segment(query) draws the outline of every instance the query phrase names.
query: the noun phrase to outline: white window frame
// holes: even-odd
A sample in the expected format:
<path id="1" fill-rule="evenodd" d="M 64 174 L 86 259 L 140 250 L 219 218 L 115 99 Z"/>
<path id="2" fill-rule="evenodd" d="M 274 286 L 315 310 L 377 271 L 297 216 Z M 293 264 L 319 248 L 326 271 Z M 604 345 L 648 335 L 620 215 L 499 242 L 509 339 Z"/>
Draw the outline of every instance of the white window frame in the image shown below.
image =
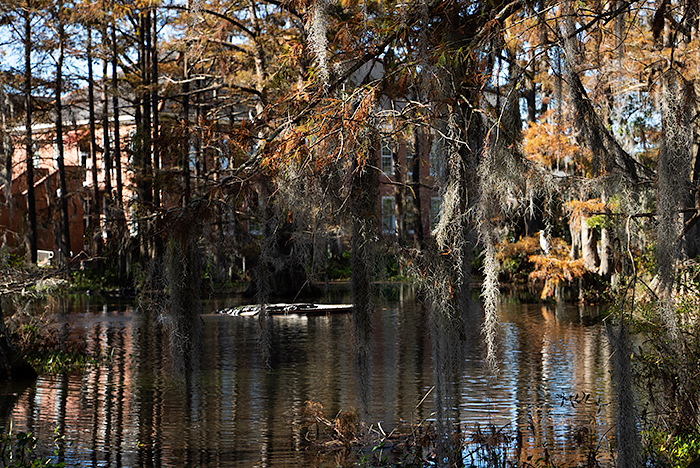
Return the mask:
<path id="1" fill-rule="evenodd" d="M 255 213 L 253 209 L 250 206 L 247 211 L 248 213 L 247 228 L 250 235 L 254 237 L 260 237 L 264 236 L 264 227 L 263 223 L 259 217 Z M 260 211 L 260 201 L 258 201 L 259 213 Z"/>
<path id="2" fill-rule="evenodd" d="M 381 148 L 381 169 L 384 174 L 388 176 L 394 176 L 394 152 L 390 146 L 388 142 L 383 142 Z"/>
<path id="3" fill-rule="evenodd" d="M 87 152 L 83 151 L 82 149 L 78 148 L 79 165 L 87 167 L 88 162 L 90 159 L 90 155 L 89 151 Z"/>
<path id="4" fill-rule="evenodd" d="M 382 234 L 387 235 L 394 235 L 397 233 L 396 220 L 396 201 L 394 196 L 383 196 L 381 199 L 381 203 Z"/>
<path id="5" fill-rule="evenodd" d="M 405 201 L 405 217 L 407 232 L 410 236 L 415 234 L 415 226 L 416 218 L 414 214 L 414 196 L 408 195 Z"/>
<path id="6" fill-rule="evenodd" d="M 58 141 L 54 141 L 53 144 L 53 161 L 54 169 L 58 169 L 59 163 L 58 165 L 59 153 Z"/>
<path id="7" fill-rule="evenodd" d="M 33 168 L 37 169 L 40 168 L 41 164 L 41 157 L 38 145 L 35 141 L 32 145 L 32 162 Z"/>
<path id="8" fill-rule="evenodd" d="M 442 150 L 440 143 L 438 138 L 435 138 L 431 147 L 429 158 L 430 167 L 429 172 L 430 177 L 436 178 L 441 176 L 442 172 L 442 166 L 438 152 Z"/>
<path id="9" fill-rule="evenodd" d="M 192 138 L 189 143 L 188 152 L 188 166 L 191 173 L 195 173 L 197 166 L 197 152 L 196 141 Z"/>
<path id="10" fill-rule="evenodd" d="M 249 234 L 255 237 L 258 237 L 263 236 L 263 228 L 262 223 L 261 223 L 256 220 L 251 216 L 248 220 L 248 230 Z"/>
<path id="11" fill-rule="evenodd" d="M 415 157 L 416 157 L 415 153 L 411 148 L 407 146 L 406 149 L 406 157 L 405 161 L 406 167 L 406 182 L 410 183 L 413 182 L 413 166 L 415 161 Z"/>
<path id="12" fill-rule="evenodd" d="M 133 165 L 134 163 L 134 152 L 135 154 L 134 139 L 135 137 L 137 132 L 133 129 L 128 132 L 128 164 Z"/>

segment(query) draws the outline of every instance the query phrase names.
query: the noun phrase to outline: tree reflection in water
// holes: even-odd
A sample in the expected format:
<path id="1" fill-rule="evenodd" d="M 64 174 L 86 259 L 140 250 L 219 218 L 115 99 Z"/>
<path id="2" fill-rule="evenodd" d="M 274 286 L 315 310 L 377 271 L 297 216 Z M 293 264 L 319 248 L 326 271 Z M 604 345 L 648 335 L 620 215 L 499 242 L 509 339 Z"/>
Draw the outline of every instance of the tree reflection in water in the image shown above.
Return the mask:
<path id="1" fill-rule="evenodd" d="M 127 303 L 102 303 L 96 298 L 78 297 L 57 320 L 58 327 L 70 324 L 67 338 L 84 336 L 91 350 L 100 349 L 110 358 L 82 373 L 41 376 L 35 384 L 3 399 L 10 406 L 14 429 L 34 431 L 45 454 L 52 454 L 55 427 L 65 436 L 59 454 L 68 466 L 247 466 L 311 466 L 304 447 L 297 411 L 307 400 L 320 403 L 327 418 L 356 407 L 353 325 L 349 315 L 271 317 L 271 344 L 269 360 L 265 363 L 258 346 L 258 318 L 203 314 L 203 338 L 195 360 L 198 364 L 185 383 L 174 370 L 169 339 L 156 315 Z M 581 324 L 578 308 L 555 309 L 503 303 L 498 314 L 503 327 L 498 346 L 501 369 L 498 379 L 492 379 L 484 364 L 485 353 L 478 326 L 460 339 L 466 348 L 461 370 L 453 382 L 445 382 L 454 397 L 449 403 L 454 422 L 461 422 L 467 453 L 473 448 L 472 436 L 477 421 L 484 431 L 489 424 L 511 431 L 520 430 L 522 437 L 521 459 L 532 453 L 540 457 L 544 445 L 555 461 L 585 460 L 585 447 L 578 447 L 573 435 L 587 433 L 605 449 L 614 419 L 609 371 L 610 346 L 600 325 Z M 429 311 L 414 297 L 413 289 L 403 286 L 388 300 L 375 295 L 371 371 L 372 401 L 367 420 L 380 424 L 387 433 L 403 422 L 433 421 L 432 393 L 420 403 L 435 384 Z M 211 311 L 234 305 L 235 298 L 209 303 L 205 309 Z M 346 295 L 334 301 L 350 301 Z M 610 460 L 603 452 L 599 460 Z"/>

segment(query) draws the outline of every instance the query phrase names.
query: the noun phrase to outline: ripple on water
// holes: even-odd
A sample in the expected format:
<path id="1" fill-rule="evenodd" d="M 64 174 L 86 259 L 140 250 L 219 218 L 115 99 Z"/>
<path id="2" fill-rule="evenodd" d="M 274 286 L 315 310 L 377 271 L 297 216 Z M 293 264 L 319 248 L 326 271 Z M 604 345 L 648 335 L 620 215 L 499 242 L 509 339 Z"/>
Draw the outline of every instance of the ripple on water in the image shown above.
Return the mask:
<path id="1" fill-rule="evenodd" d="M 41 450 L 52 454 L 54 428 L 66 438 L 58 443 L 59 456 L 69 466 L 198 466 L 271 467 L 306 466 L 299 445 L 299 418 L 296 410 L 307 401 L 320 402 L 327 418 L 333 418 L 339 411 L 356 408 L 352 324 L 349 315 L 314 317 L 273 317 L 267 358 L 260 348 L 260 322 L 256 317 L 203 316 L 205 338 L 193 356 L 173 353 L 156 317 L 140 313 L 129 304 L 81 303 L 77 310 L 63 309 L 60 326 L 67 326 L 72 338 L 84 339 L 91 349 L 110 350 L 111 359 L 85 372 L 40 377 L 35 384 L 6 399 L 11 404 L 14 430 L 31 430 L 39 437 Z M 455 414 L 467 429 L 478 424 L 521 429 L 525 443 L 532 449 L 546 444 L 568 454 L 573 450 L 571 434 L 579 427 L 588 426 L 595 438 L 603 438 L 612 422 L 612 405 L 606 405 L 612 392 L 608 366 L 609 347 L 601 327 L 580 324 L 577 310 L 558 310 L 541 306 L 507 305 L 501 311 L 501 329 L 498 337 L 500 370 L 494 377 L 485 364 L 479 322 L 468 331 L 464 344 L 466 352 L 462 374 L 456 385 Z M 387 432 L 402 421 L 419 421 L 434 418 L 434 365 L 426 309 L 405 294 L 402 301 L 378 301 L 372 345 L 373 365 L 359 380 L 371 383 L 373 401 L 369 417 Z"/>

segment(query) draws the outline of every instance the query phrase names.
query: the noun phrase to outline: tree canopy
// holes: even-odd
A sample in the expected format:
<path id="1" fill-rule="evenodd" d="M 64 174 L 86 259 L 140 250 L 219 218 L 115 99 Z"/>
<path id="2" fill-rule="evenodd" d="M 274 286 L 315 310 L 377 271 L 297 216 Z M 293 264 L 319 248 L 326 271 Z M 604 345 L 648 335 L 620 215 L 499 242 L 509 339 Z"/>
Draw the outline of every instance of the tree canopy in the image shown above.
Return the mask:
<path id="1" fill-rule="evenodd" d="M 449 421 L 449 377 L 460 369 L 459 341 L 473 321 L 472 278 L 478 272 L 486 319 L 484 334 L 494 370 L 500 250 L 522 247 L 536 270 L 531 279 L 545 281 L 543 296 L 556 294 L 557 288 L 587 274 L 597 275 L 626 292 L 637 281 L 642 256 L 655 254 L 659 313 L 673 337 L 681 325 L 673 312 L 680 261 L 700 254 L 697 122 L 698 25 L 700 9 L 695 1 L 499 1 L 205 0 L 137 2 L 114 0 L 72 6 L 81 20 L 68 28 L 40 14 L 45 11 L 65 12 L 68 3 L 3 0 L 0 30 L 5 54 L 26 53 L 27 61 L 9 60 L 0 66 L 0 97 L 27 96 L 25 105 L 18 99 L 2 100 L 3 169 L 14 166 L 9 136 L 19 139 L 20 117 L 29 123 L 49 120 L 50 102 L 77 105 L 59 94 L 84 85 L 89 61 L 102 60 L 102 125 L 108 133 L 118 125 L 118 115 L 133 115 L 136 129 L 110 149 L 110 139 L 91 145 L 132 170 L 135 198 L 126 206 L 108 190 L 103 209 L 113 226 L 107 246 L 122 254 L 130 247 L 125 213 L 137 220 L 138 256 L 143 259 L 166 255 L 167 233 L 177 231 L 179 242 L 202 251 L 222 272 L 252 244 L 243 222 L 255 223 L 263 234 L 256 273 L 259 298 L 264 303 L 276 286 L 274 272 L 295 267 L 310 279 L 317 279 L 331 233 L 343 232 L 352 238 L 357 346 L 366 350 L 371 330 L 369 289 L 376 276 L 378 252 L 405 258 L 423 281 L 431 307 L 431 329 L 435 338 L 438 421 Z M 442 196 L 439 222 L 412 242 L 383 243 L 376 217 L 380 146 L 391 138 L 411 145 L 436 167 L 432 188 Z M 550 255 L 541 255 L 523 242 L 539 230 L 560 241 Z M 393 180 L 408 201 L 420 180 Z M 54 76 L 59 49 L 71 66 Z M 370 356 L 359 353 L 357 366 L 367 372 Z M 183 229 L 198 238 L 194 245 L 184 240 Z M 27 29 L 17 27 L 19 17 L 25 18 Z M 93 28 L 101 38 L 91 43 Z"/>

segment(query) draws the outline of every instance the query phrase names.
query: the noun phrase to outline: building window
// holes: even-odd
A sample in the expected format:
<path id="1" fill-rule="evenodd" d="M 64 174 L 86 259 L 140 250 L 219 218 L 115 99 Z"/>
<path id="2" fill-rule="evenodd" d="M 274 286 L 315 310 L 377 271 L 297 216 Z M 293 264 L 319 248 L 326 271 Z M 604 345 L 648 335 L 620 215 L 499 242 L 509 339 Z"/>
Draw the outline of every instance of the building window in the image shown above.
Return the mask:
<path id="1" fill-rule="evenodd" d="M 381 150 L 381 169 L 384 174 L 388 176 L 393 176 L 394 172 L 394 165 L 393 163 L 394 155 L 392 150 L 388 143 L 383 143 Z"/>
<path id="2" fill-rule="evenodd" d="M 439 222 L 441 213 L 441 209 L 442 201 L 441 197 L 431 197 L 430 204 L 430 211 L 431 229 L 435 228 Z"/>
<path id="3" fill-rule="evenodd" d="M 430 176 L 435 178 L 441 176 L 442 170 L 440 158 L 439 153 L 442 149 L 438 138 L 434 138 L 430 153 Z"/>
<path id="4" fill-rule="evenodd" d="M 406 180 L 408 183 L 413 182 L 413 169 L 415 157 L 415 154 L 412 148 L 408 147 L 406 149 Z"/>
<path id="5" fill-rule="evenodd" d="M 79 153 L 80 165 L 82 166 L 86 166 L 89 159 L 89 153 L 83 150 L 84 149 L 79 149 Z"/>
<path id="6" fill-rule="evenodd" d="M 391 235 L 396 234 L 396 226 L 395 203 L 395 198 L 393 197 L 387 196 L 382 198 L 382 233 L 386 235 Z"/>
<path id="7" fill-rule="evenodd" d="M 248 220 L 248 230 L 250 235 L 257 237 L 263 236 L 263 228 L 262 223 L 259 222 L 256 218 L 250 217 Z"/>
<path id="8" fill-rule="evenodd" d="M 130 216 L 128 221 L 127 221 L 129 229 L 130 235 L 132 237 L 138 236 L 139 232 L 139 221 L 136 209 L 133 203 L 129 209 Z M 135 197 L 132 196 L 131 200 L 134 201 Z"/>
<path id="9" fill-rule="evenodd" d="M 195 172 L 197 165 L 197 149 L 195 140 L 194 139 L 190 141 L 188 156 L 188 163 L 190 172 Z"/>
<path id="10" fill-rule="evenodd" d="M 53 164 L 55 169 L 59 168 L 58 167 L 59 151 L 58 143 L 56 140 L 53 144 Z"/>
<path id="11" fill-rule="evenodd" d="M 32 144 L 31 152 L 32 150 L 32 163 L 34 168 L 38 168 L 40 167 L 41 159 L 38 146 L 36 142 Z"/>
<path id="12" fill-rule="evenodd" d="M 414 203 L 415 205 L 414 197 L 410 196 L 407 196 L 405 204 L 405 211 L 406 229 L 408 234 L 411 235 L 415 234 L 415 226 Z"/>
<path id="13" fill-rule="evenodd" d="M 128 134 L 128 153 L 129 151 L 128 164 L 132 166 L 135 162 L 135 154 L 139 147 L 139 143 L 137 140 L 137 132 L 134 130 L 130 130 Z"/>

